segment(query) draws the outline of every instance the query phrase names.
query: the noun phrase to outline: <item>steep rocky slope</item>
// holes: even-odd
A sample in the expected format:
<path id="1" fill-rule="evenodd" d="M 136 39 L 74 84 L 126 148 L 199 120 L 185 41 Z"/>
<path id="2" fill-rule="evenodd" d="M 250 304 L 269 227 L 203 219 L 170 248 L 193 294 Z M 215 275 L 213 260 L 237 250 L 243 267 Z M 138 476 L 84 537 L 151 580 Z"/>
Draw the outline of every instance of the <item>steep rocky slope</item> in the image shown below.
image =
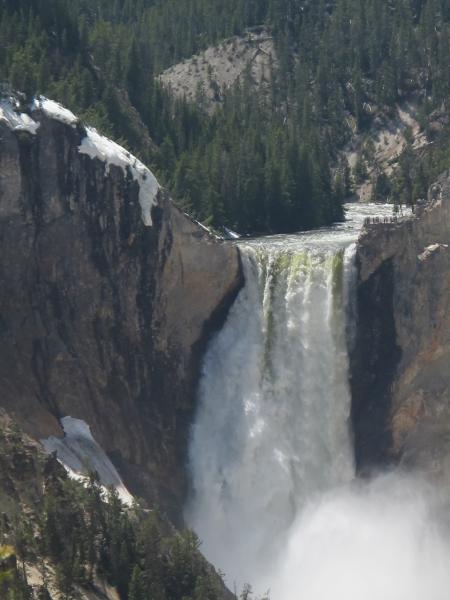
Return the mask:
<path id="1" fill-rule="evenodd" d="M 430 190 L 428 203 L 420 205 L 413 216 L 398 223 L 369 224 L 359 240 L 358 251 L 359 280 L 358 289 L 358 335 L 352 360 L 353 416 L 357 460 L 360 468 L 383 465 L 391 461 L 421 467 L 450 483 L 450 206 L 450 173 L 445 173 Z"/>
<path id="2" fill-rule="evenodd" d="M 38 509 L 42 505 L 46 490 L 56 482 L 62 482 L 68 477 L 64 469 L 53 456 L 46 456 L 40 444 L 22 433 L 15 423 L 0 408 L 0 508 L 1 512 L 0 531 L 0 575 L 7 569 L 11 573 L 2 586 L 2 578 L 0 577 L 0 597 L 9 598 L 8 592 L 13 586 L 15 571 L 20 569 L 20 574 L 25 573 L 31 598 L 46 598 L 43 590 L 44 580 L 51 599 L 62 597 L 56 581 L 54 565 L 49 561 L 45 561 L 45 571 L 43 558 L 23 548 L 24 544 L 19 542 L 18 522 L 26 520 L 28 526 L 33 527 Z M 78 586 L 74 590 L 79 600 L 119 600 L 118 592 L 101 577 L 96 577 L 94 583 L 88 589 Z M 13 559 L 8 561 L 2 560 L 2 550 L 8 549 Z M 15 546 L 5 545 L 5 541 L 15 543 Z M 32 545 L 30 539 L 27 544 Z"/>
<path id="3" fill-rule="evenodd" d="M 261 27 L 250 31 L 244 36 L 236 36 L 223 42 L 217 46 L 212 46 L 203 52 L 173 66 L 166 70 L 158 77 L 165 87 L 171 90 L 174 95 L 198 104 L 211 114 L 223 99 L 224 93 L 240 80 L 248 73 L 255 88 L 269 88 L 273 74 L 273 69 L 277 67 L 277 60 L 273 37 L 265 28 Z"/>
<path id="4" fill-rule="evenodd" d="M 410 101 L 398 104 L 388 113 L 381 111 L 377 113 L 375 107 L 367 105 L 367 109 L 372 116 L 370 128 L 358 134 L 355 120 L 349 117 L 349 124 L 352 130 L 352 135 L 350 141 L 340 153 L 340 160 L 346 160 L 353 174 L 357 168 L 358 161 L 362 161 L 363 167 L 366 173 L 362 182 L 357 179 L 353 182 L 353 193 L 356 200 L 363 202 L 373 201 L 374 185 L 377 177 L 383 174 L 390 178 L 399 168 L 399 160 L 407 145 L 407 135 L 411 140 L 411 148 L 413 152 L 417 156 L 432 143 L 433 134 L 438 132 L 432 129 L 438 127 L 439 123 L 430 117 L 428 125 L 428 135 L 422 129 L 418 121 L 418 99 L 412 96 Z"/>
<path id="5" fill-rule="evenodd" d="M 132 492 L 160 502 L 176 515 L 183 493 L 184 450 L 192 411 L 201 351 L 211 331 L 220 324 L 242 281 L 237 250 L 213 239 L 211 235 L 177 209 L 144 166 L 127 153 L 81 125 L 69 112 L 37 102 L 29 115 L 15 111 L 11 103 L 3 102 L 0 113 L 0 382 L 0 405 L 36 439 L 62 434 L 59 419 L 68 415 L 88 422 L 94 436 L 108 454 Z"/>
<path id="6" fill-rule="evenodd" d="M 70 478 L 54 456 L 47 455 L 40 444 L 29 437 L 0 408 L 0 597 L 4 600 L 59 600 L 66 598 L 81 600 L 125 600 L 133 595 L 133 573 L 142 568 L 146 570 L 148 578 L 148 589 L 159 590 L 158 598 L 205 598 L 201 591 L 209 590 L 208 597 L 216 600 L 232 598 L 220 577 L 199 552 L 196 538 L 189 532 L 178 533 L 155 509 L 143 509 L 138 505 L 126 509 L 112 492 L 102 492 L 94 479 L 81 483 Z M 152 549 L 149 556 L 144 548 Z"/>

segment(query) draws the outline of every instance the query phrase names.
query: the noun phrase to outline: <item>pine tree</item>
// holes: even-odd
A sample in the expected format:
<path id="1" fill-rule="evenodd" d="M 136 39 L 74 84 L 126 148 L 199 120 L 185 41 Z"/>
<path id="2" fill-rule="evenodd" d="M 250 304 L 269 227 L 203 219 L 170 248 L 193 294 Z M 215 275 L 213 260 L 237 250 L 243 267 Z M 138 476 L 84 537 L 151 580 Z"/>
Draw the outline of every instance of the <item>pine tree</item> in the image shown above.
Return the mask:
<path id="1" fill-rule="evenodd" d="M 134 566 L 132 574 L 129 587 L 128 600 L 148 600 L 148 595 L 147 593 L 144 575 L 138 564 Z"/>

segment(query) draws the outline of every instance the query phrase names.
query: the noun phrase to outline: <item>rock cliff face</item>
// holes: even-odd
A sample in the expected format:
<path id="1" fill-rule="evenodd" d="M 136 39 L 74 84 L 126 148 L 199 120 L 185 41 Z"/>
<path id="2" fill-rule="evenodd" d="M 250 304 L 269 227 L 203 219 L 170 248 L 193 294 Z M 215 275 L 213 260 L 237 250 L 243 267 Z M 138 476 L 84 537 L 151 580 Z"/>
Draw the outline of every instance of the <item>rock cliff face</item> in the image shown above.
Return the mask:
<path id="1" fill-rule="evenodd" d="M 52 118 L 37 104 L 30 116 L 37 127 L 32 128 L 3 111 L 0 121 L 0 350 L 0 404 L 34 439 L 63 434 L 58 419 L 67 415 L 87 421 L 94 436 L 118 468 L 131 492 L 161 502 L 175 514 L 183 494 L 184 450 L 191 420 L 201 352 L 210 332 L 221 323 L 242 282 L 237 250 L 212 238 L 210 234 L 179 211 L 159 188 L 155 204 L 143 223 L 142 184 L 149 185 L 145 173 L 141 181 L 128 169 L 105 163 L 108 153 L 79 152 L 88 131 L 80 124 L 64 117 Z"/>
<path id="2" fill-rule="evenodd" d="M 278 67 L 277 56 L 272 35 L 263 26 L 249 31 L 244 36 L 236 36 L 208 49 L 203 52 L 169 68 L 160 75 L 159 79 L 164 86 L 170 89 L 175 96 L 186 99 L 197 104 L 208 113 L 212 114 L 223 101 L 225 93 L 239 81 L 247 77 L 255 88 L 265 90 L 269 93 L 274 70 Z"/>
<path id="3" fill-rule="evenodd" d="M 450 173 L 445 173 L 431 190 L 427 204 L 418 208 L 415 215 L 402 222 L 390 224 L 374 224 L 367 226 L 359 241 L 357 256 L 359 272 L 358 297 L 358 334 L 352 357 L 353 420 L 357 461 L 359 469 L 382 465 L 391 461 L 421 468 L 450 482 Z"/>

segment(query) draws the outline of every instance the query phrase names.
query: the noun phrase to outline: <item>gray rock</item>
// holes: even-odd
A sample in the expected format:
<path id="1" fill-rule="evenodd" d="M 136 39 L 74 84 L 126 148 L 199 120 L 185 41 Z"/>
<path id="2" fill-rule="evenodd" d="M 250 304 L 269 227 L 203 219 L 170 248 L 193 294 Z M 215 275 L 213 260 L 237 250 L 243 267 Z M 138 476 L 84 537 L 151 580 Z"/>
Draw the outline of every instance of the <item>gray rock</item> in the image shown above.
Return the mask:
<path id="1" fill-rule="evenodd" d="M 444 481 L 450 481 L 450 177 L 446 172 L 431 188 L 428 201 L 413 217 L 391 224 L 367 226 L 358 243 L 357 259 L 359 266 L 358 301 L 358 335 L 352 358 L 353 420 L 357 461 L 360 470 L 382 466 L 390 462 L 421 468 Z"/>
<path id="2" fill-rule="evenodd" d="M 70 126 L 49 118 L 37 110 L 32 117 L 41 123 L 35 136 L 25 131 L 13 131 L 2 121 L 0 127 L 0 404 L 35 439 L 62 434 L 58 419 L 67 415 L 85 420 L 133 493 L 164 505 L 176 517 L 183 498 L 185 451 L 192 416 L 201 355 L 208 336 L 220 325 L 241 284 L 242 278 L 238 252 L 232 245 L 220 243 L 182 213 L 171 202 L 164 191 L 159 192 L 158 205 L 152 209 L 153 227 L 146 227 L 142 222 L 137 183 L 120 168 L 112 166 L 106 175 L 104 163 L 77 152 L 85 131 L 82 125 Z"/>

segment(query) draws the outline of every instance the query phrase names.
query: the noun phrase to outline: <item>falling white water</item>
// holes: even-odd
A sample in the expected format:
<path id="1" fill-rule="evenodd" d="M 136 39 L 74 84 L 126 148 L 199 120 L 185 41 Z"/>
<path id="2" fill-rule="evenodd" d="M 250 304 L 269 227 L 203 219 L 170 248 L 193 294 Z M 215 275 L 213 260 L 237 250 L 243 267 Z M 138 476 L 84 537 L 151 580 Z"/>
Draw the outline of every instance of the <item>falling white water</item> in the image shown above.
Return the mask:
<path id="1" fill-rule="evenodd" d="M 408 571 L 419 558 L 423 532 L 428 529 L 428 543 L 436 551 L 441 548 L 435 539 L 426 502 L 427 489 L 397 477 L 395 486 L 389 478 L 363 486 L 355 483 L 351 434 L 349 429 L 350 397 L 348 379 L 348 346 L 354 335 L 354 246 L 364 217 L 374 213 L 374 206 L 349 207 L 346 224 L 294 236 L 277 236 L 239 243 L 246 282 L 230 312 L 225 326 L 211 343 L 204 361 L 199 391 L 199 404 L 189 452 L 192 492 L 185 513 L 188 524 L 199 534 L 207 558 L 225 573 L 227 585 L 232 589 L 250 581 L 259 592 L 271 587 L 273 600 L 411 600 L 425 600 L 425 596 L 413 595 L 414 584 L 402 587 L 404 573 L 398 569 L 399 584 L 387 569 L 368 590 L 371 566 L 384 557 L 383 565 L 392 569 L 392 556 L 410 541 L 412 548 L 405 549 L 402 567 Z M 388 215 L 388 207 L 375 208 L 378 215 Z M 435 580 L 443 576 L 436 560 Z M 387 554 L 383 556 L 382 541 L 386 540 Z M 441 600 L 437 594 L 428 598 Z"/>

